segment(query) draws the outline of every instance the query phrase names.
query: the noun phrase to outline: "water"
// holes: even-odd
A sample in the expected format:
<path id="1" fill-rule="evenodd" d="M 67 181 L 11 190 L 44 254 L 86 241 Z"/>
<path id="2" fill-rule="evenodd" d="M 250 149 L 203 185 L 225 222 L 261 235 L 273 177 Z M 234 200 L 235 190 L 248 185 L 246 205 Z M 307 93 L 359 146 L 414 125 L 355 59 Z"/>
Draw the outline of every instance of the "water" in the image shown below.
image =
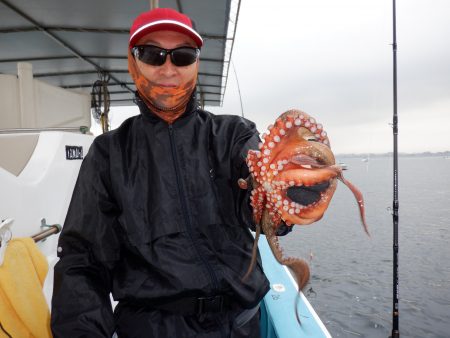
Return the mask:
<path id="1" fill-rule="evenodd" d="M 312 277 L 304 292 L 333 337 L 389 337 L 392 329 L 392 247 L 393 229 L 391 211 L 393 190 L 392 185 L 392 158 L 373 158 L 367 163 L 355 158 L 347 159 L 339 158 L 349 166 L 344 176 L 360 188 L 365 197 L 367 221 L 372 237 L 366 236 L 360 224 L 356 203 L 350 190 L 340 183 L 326 214 L 320 222 L 304 227 L 296 226 L 295 230 L 281 241 L 286 253 L 310 260 Z M 399 158 L 399 278 L 400 294 L 399 311 L 400 335 L 406 337 L 450 337 L 450 160 L 436 157 L 403 158 Z"/>

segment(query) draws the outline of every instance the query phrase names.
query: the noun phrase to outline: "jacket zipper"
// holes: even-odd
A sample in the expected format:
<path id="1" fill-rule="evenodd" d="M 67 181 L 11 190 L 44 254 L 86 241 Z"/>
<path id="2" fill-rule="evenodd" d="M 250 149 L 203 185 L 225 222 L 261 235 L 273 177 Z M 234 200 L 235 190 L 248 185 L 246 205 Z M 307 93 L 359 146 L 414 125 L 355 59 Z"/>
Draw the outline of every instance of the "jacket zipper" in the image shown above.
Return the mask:
<path id="1" fill-rule="evenodd" d="M 172 156 L 175 168 L 176 177 L 178 190 L 180 196 L 180 200 L 183 214 L 188 235 L 195 248 L 196 252 L 203 264 L 206 268 L 211 280 L 213 287 L 213 291 L 218 291 L 218 282 L 217 277 L 212 268 L 205 258 L 205 256 L 201 254 L 200 248 L 193 234 L 193 228 L 189 211 L 187 204 L 187 200 L 184 191 L 183 183 L 181 179 L 180 170 L 178 160 L 177 152 L 175 146 L 175 138 L 173 126 L 169 124 L 169 133 Z"/>

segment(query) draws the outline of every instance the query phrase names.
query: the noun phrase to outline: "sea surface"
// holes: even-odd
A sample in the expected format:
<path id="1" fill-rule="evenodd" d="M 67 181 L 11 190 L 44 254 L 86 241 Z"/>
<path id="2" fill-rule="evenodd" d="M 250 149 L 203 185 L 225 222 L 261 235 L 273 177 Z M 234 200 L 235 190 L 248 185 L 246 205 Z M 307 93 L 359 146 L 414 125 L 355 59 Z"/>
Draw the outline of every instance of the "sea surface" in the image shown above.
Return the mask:
<path id="1" fill-rule="evenodd" d="M 367 221 L 371 235 L 370 239 L 364 232 L 360 222 L 358 209 L 352 193 L 340 182 L 328 210 L 322 220 L 308 226 L 296 226 L 292 233 L 282 239 L 282 246 L 288 254 L 302 257 L 310 262 L 311 279 L 303 291 L 333 337 L 389 337 L 392 331 L 393 285 L 393 229 L 392 212 L 393 189 L 392 158 L 371 158 L 367 163 L 358 158 L 337 158 L 349 166 L 344 175 L 362 191 L 365 199 Z M 399 327 L 401 337 L 450 337 L 450 160 L 442 157 L 399 157 Z"/>

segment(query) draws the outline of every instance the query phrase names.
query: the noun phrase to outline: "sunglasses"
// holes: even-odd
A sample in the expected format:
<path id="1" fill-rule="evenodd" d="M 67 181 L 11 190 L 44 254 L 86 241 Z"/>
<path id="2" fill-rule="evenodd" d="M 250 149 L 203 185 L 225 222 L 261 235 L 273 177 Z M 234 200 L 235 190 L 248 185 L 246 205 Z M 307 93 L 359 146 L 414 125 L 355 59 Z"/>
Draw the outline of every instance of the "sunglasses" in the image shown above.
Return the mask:
<path id="1" fill-rule="evenodd" d="M 152 45 L 139 45 L 132 48 L 132 52 L 134 57 L 147 64 L 154 66 L 159 66 L 163 65 L 166 61 L 167 55 L 170 55 L 171 62 L 176 66 L 181 67 L 190 65 L 194 63 L 197 59 L 200 54 L 200 49 L 192 47 L 181 47 L 173 49 L 166 49 L 162 48 Z"/>

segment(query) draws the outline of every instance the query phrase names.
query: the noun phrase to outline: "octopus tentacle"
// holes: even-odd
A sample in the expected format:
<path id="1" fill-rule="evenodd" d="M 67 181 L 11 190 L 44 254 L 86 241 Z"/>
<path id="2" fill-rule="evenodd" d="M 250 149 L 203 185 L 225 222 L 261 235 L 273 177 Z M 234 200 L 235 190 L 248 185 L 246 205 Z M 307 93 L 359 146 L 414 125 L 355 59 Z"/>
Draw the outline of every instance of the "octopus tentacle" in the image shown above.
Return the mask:
<path id="1" fill-rule="evenodd" d="M 352 183 L 346 179 L 344 178 L 342 170 L 342 167 L 341 167 L 337 165 L 332 165 L 334 166 L 329 166 L 328 169 L 334 171 L 336 174 L 337 179 L 338 179 L 348 187 L 353 194 L 357 202 L 358 207 L 360 212 L 360 218 L 365 232 L 370 238 L 370 233 L 368 227 L 365 216 L 365 207 L 364 198 L 360 190 Z"/>
<path id="2" fill-rule="evenodd" d="M 297 321 L 301 324 L 300 318 L 298 312 L 298 305 L 300 297 L 300 293 L 303 288 L 307 283 L 310 277 L 310 270 L 308 264 L 303 259 L 292 257 L 284 257 L 283 250 L 280 248 L 278 238 L 273 227 L 268 221 L 265 221 L 269 216 L 266 210 L 263 215 L 262 227 L 265 234 L 270 248 L 276 260 L 281 264 L 286 266 L 291 269 L 297 282 L 298 286 L 298 292 L 294 307 Z"/>
<path id="3" fill-rule="evenodd" d="M 306 262 L 302 259 L 297 258 L 293 257 L 285 257 L 283 251 L 280 247 L 279 242 L 273 227 L 267 222 L 263 222 L 263 231 L 267 239 L 269 245 L 276 259 L 280 264 L 288 266 L 293 272 L 297 282 L 300 290 L 305 286 L 310 276 L 310 272 L 309 267 Z M 269 217 L 266 214 L 265 217 Z"/>
<path id="4" fill-rule="evenodd" d="M 241 279 L 242 283 L 246 281 L 253 270 L 256 263 L 257 254 L 258 242 L 260 237 L 261 231 L 261 226 L 256 224 L 256 228 L 255 237 L 252 249 L 252 255 L 250 264 L 247 271 L 243 277 Z"/>
<path id="5" fill-rule="evenodd" d="M 338 179 L 346 185 L 352 192 L 357 202 L 360 212 L 360 216 L 362 224 L 367 235 L 370 237 L 370 235 L 367 223 L 365 217 L 365 208 L 364 199 L 362 194 L 356 186 L 355 186 L 349 181 L 344 178 L 342 174 L 338 176 Z"/>

